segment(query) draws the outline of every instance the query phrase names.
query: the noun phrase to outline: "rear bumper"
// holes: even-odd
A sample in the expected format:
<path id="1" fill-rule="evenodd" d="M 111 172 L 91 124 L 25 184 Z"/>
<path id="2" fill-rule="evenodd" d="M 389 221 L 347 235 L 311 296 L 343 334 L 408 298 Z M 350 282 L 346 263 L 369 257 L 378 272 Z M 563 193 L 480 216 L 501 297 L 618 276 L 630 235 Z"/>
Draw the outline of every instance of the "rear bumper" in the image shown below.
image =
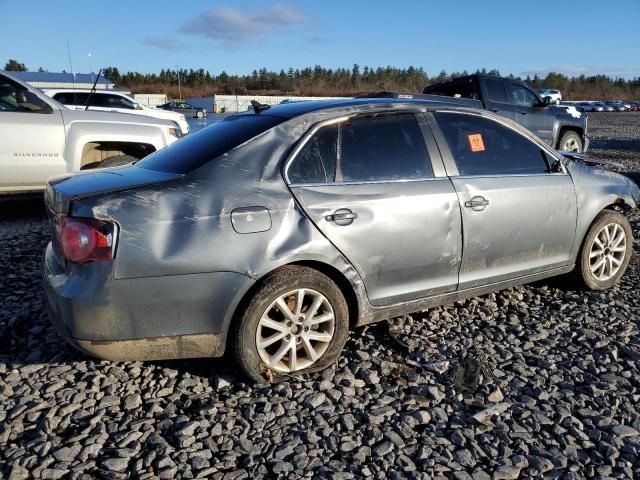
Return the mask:
<path id="1" fill-rule="evenodd" d="M 63 269 L 58 265 L 51 244 L 46 250 L 43 268 L 43 280 L 49 316 L 60 335 L 77 348 L 100 358 L 112 360 L 144 360 L 217 356 L 224 354 L 227 331 L 234 312 L 242 297 L 255 281 L 246 276 L 233 272 L 217 272 L 186 275 L 124 279 L 112 279 L 110 262 L 99 262 Z"/>

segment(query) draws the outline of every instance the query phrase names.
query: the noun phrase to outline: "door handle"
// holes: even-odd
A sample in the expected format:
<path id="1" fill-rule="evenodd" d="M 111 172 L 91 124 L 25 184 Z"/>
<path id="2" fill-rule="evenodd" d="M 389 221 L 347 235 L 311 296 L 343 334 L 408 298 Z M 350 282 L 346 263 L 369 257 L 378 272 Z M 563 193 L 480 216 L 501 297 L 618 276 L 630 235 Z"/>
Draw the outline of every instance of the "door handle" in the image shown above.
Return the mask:
<path id="1" fill-rule="evenodd" d="M 485 209 L 489 204 L 489 200 L 484 197 L 480 196 L 474 196 L 464 204 L 466 208 L 470 208 L 475 211 L 481 211 Z"/>
<path id="2" fill-rule="evenodd" d="M 525 115 L 529 112 L 521 111 L 517 113 L 520 113 L 521 115 Z"/>
<path id="3" fill-rule="evenodd" d="M 358 214 L 348 209 L 338 209 L 332 214 L 324 216 L 327 222 L 335 222 L 336 225 L 342 226 L 346 226 L 352 224 L 354 219 L 358 218 Z"/>
<path id="4" fill-rule="evenodd" d="M 495 113 L 496 113 L 500 110 L 497 108 L 492 108 L 489 110 Z"/>

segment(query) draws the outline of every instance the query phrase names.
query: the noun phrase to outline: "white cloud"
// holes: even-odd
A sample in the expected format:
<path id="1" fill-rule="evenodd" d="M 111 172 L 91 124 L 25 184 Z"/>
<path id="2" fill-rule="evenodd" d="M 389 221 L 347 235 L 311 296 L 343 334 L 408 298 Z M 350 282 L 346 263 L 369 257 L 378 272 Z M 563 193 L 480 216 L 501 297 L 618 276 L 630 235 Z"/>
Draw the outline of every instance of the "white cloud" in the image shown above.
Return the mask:
<path id="1" fill-rule="evenodd" d="M 309 20 L 296 6 L 277 4 L 273 6 L 247 13 L 228 7 L 221 7 L 209 10 L 182 24 L 180 28 L 180 32 L 197 35 L 201 35 L 228 46 L 234 46 L 247 43 L 276 32 L 288 30 L 305 24 Z"/>

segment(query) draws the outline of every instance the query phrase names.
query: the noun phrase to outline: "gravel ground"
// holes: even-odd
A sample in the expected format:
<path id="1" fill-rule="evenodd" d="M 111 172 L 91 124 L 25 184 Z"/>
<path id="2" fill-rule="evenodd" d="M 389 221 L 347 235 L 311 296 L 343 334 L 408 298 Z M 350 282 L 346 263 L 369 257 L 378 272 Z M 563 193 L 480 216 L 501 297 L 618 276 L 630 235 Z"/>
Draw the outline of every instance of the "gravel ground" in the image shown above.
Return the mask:
<path id="1" fill-rule="evenodd" d="M 353 332 L 338 365 L 316 376 L 275 385 L 249 385 L 234 375 L 234 367 L 227 359 L 139 363 L 98 362 L 68 347 L 47 323 L 39 277 L 41 253 L 48 236 L 40 202 L 0 203 L 0 369 L 0 478 L 37 478 L 275 478 L 452 478 L 456 479 L 567 478 L 640 478 L 640 309 L 638 243 L 629 270 L 620 285 L 604 293 L 578 292 L 562 278 L 507 290 L 406 317 Z M 640 172 L 640 114 L 594 114 L 590 120 L 594 156 L 621 161 L 629 172 Z M 630 216 L 635 236 L 640 237 L 640 214 Z"/>

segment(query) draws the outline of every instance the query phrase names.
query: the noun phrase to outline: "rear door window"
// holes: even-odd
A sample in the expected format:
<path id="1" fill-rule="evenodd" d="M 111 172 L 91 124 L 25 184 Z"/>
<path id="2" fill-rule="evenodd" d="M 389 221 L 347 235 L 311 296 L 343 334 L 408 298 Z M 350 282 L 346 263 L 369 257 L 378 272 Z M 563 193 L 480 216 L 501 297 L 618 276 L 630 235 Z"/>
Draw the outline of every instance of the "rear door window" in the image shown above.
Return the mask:
<path id="1" fill-rule="evenodd" d="M 88 97 L 88 92 L 64 92 L 55 94 L 53 98 L 61 103 L 65 105 L 85 105 Z"/>
<path id="2" fill-rule="evenodd" d="M 503 82 L 501 79 L 487 78 L 485 80 L 485 85 L 487 92 L 488 99 L 493 102 L 500 103 L 508 103 L 508 102 Z"/>
<path id="3" fill-rule="evenodd" d="M 527 175 L 548 173 L 549 169 L 544 152 L 538 145 L 519 133 L 493 120 L 476 115 L 442 112 L 436 112 L 434 115 L 446 140 L 460 175 L 481 176 L 506 175 Z"/>
<path id="4" fill-rule="evenodd" d="M 146 169 L 162 172 L 184 174 L 196 169 L 256 136 L 281 123 L 287 119 L 281 117 L 250 114 L 242 114 L 229 117 L 188 135 L 171 145 L 156 152 L 135 164 Z"/>
<path id="5" fill-rule="evenodd" d="M 356 117 L 343 122 L 322 127 L 307 141 L 290 165 L 287 173 L 289 182 L 295 184 L 344 182 L 362 182 L 408 180 L 433 177 L 433 172 L 422 132 L 414 113 L 367 116 Z"/>

